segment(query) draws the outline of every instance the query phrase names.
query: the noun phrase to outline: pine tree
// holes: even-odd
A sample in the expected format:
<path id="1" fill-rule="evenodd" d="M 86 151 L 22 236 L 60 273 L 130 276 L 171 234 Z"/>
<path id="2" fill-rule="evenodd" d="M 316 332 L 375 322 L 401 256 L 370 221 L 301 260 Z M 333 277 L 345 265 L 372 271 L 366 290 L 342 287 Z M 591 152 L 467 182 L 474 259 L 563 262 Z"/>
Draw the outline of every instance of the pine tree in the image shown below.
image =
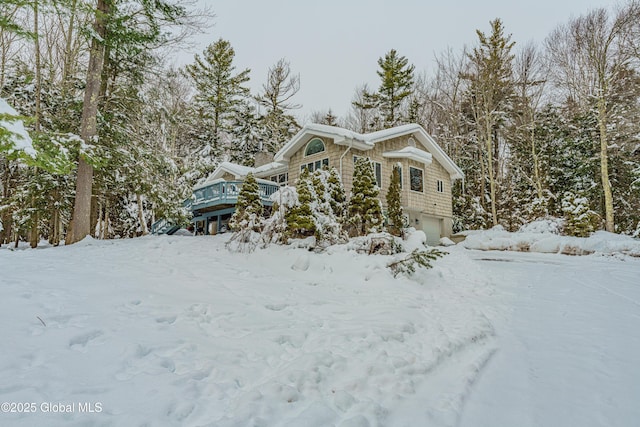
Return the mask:
<path id="1" fill-rule="evenodd" d="M 317 230 L 312 211 L 311 205 L 314 201 L 314 192 L 310 174 L 305 167 L 301 174 L 296 185 L 298 200 L 298 204 L 290 209 L 285 216 L 287 224 L 287 231 L 289 236 L 294 238 L 311 236 L 315 234 Z"/>
<path id="2" fill-rule="evenodd" d="M 382 205 L 378 198 L 379 192 L 376 182 L 373 167 L 371 163 L 368 159 L 360 157 L 355 161 L 352 192 L 348 207 L 348 214 L 350 227 L 349 234 L 356 236 L 363 236 L 375 229 L 380 230 L 383 224 Z"/>
<path id="3" fill-rule="evenodd" d="M 394 166 L 392 173 L 389 186 L 386 197 L 387 205 L 387 216 L 390 224 L 388 227 L 390 233 L 394 235 L 403 237 L 404 235 L 403 213 L 401 203 L 401 191 L 400 184 L 401 180 L 399 168 Z"/>
<path id="4" fill-rule="evenodd" d="M 327 179 L 327 192 L 329 195 L 329 201 L 333 214 L 341 224 L 344 220 L 344 217 L 346 205 L 346 197 L 344 188 L 339 174 L 336 168 L 332 167 L 330 171 L 330 175 Z"/>
<path id="5" fill-rule="evenodd" d="M 503 25 L 500 19 L 491 21 L 491 34 L 487 35 L 480 30 L 476 31 L 480 44 L 468 55 L 470 62 L 470 70 L 463 75 L 469 83 L 467 96 L 478 141 L 482 148 L 481 169 L 487 171 L 486 175 L 482 176 L 482 180 L 488 177 L 490 207 L 493 225 L 498 225 L 497 206 L 498 195 L 496 182 L 499 178 L 501 149 L 498 136 L 500 128 L 504 123 L 513 91 L 512 70 L 513 55 L 511 51 L 514 45 L 509 36 L 505 36 Z M 483 194 L 485 185 L 481 185 Z"/>
<path id="6" fill-rule="evenodd" d="M 404 122 L 403 114 L 402 112 L 405 102 L 413 92 L 414 77 L 413 73 L 415 68 L 414 65 L 409 65 L 407 57 L 399 56 L 396 50 L 392 49 L 383 57 L 378 60 L 379 69 L 377 73 L 381 80 L 381 83 L 377 93 L 372 93 L 364 92 L 362 103 L 354 102 L 355 106 L 365 109 L 378 109 L 381 118 L 382 126 L 386 128 L 395 126 Z"/>
<path id="7" fill-rule="evenodd" d="M 195 55 L 195 64 L 190 64 L 185 67 L 186 72 L 194 82 L 197 91 L 196 99 L 199 103 L 199 113 L 202 118 L 210 122 L 212 133 L 212 139 L 211 144 L 216 148 L 223 142 L 222 133 L 228 130 L 228 121 L 236 112 L 243 98 L 249 96 L 249 89 L 243 85 L 249 81 L 249 68 L 236 74 L 233 62 L 236 53 L 228 41 L 220 39 L 205 49 L 203 56 Z"/>
<path id="8" fill-rule="evenodd" d="M 242 103 L 239 107 L 236 115 L 231 119 L 230 132 L 232 139 L 232 144 L 230 148 L 230 158 L 232 162 L 243 165 L 250 166 L 254 166 L 256 154 L 259 152 L 262 145 L 263 134 L 263 130 L 259 124 L 259 117 L 255 107 L 247 101 Z"/>
<path id="9" fill-rule="evenodd" d="M 575 194 L 571 192 L 566 192 L 562 200 L 562 210 L 566 219 L 565 232 L 570 235 L 580 237 L 587 237 L 599 227 L 599 217 L 594 211 L 589 208 L 587 197 L 579 197 Z"/>
<path id="10" fill-rule="evenodd" d="M 259 192 L 259 185 L 252 173 L 249 173 L 245 178 L 237 199 L 236 209 L 229 222 L 230 229 L 234 231 L 239 231 L 249 229 L 258 232 L 260 231 L 260 220 L 262 216 L 263 208 Z"/>

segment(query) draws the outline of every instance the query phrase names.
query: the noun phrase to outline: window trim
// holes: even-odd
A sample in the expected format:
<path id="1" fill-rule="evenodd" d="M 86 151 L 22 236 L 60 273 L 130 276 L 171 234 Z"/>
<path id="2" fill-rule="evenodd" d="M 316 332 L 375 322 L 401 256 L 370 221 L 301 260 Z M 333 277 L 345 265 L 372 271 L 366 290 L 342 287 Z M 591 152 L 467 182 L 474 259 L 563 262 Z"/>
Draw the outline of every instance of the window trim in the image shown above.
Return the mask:
<path id="1" fill-rule="evenodd" d="M 318 137 L 314 137 L 306 144 L 304 152 L 304 157 L 308 157 L 316 155 L 320 153 L 322 153 L 326 152 L 326 145 L 325 143 L 322 139 Z M 322 144 L 322 150 L 311 153 L 308 153 L 311 144 L 315 142 L 318 141 Z"/>
<path id="2" fill-rule="evenodd" d="M 444 181 L 442 180 L 437 180 L 437 192 L 440 193 L 444 193 Z"/>
<path id="3" fill-rule="evenodd" d="M 410 191 L 417 193 L 424 194 L 425 185 L 424 174 L 424 169 L 418 168 L 413 166 L 409 166 L 409 187 Z M 421 190 L 415 190 L 411 187 L 413 187 L 412 176 L 411 171 L 413 170 L 420 171 L 421 173 Z"/>
<path id="4" fill-rule="evenodd" d="M 326 157 L 321 159 L 306 163 L 301 163 L 300 168 L 300 172 L 301 174 L 305 167 L 306 168 L 308 169 L 309 173 L 313 173 L 316 170 L 320 170 L 324 168 L 325 166 L 329 169 L 329 157 Z M 321 163 L 319 167 L 315 167 L 317 163 Z"/>

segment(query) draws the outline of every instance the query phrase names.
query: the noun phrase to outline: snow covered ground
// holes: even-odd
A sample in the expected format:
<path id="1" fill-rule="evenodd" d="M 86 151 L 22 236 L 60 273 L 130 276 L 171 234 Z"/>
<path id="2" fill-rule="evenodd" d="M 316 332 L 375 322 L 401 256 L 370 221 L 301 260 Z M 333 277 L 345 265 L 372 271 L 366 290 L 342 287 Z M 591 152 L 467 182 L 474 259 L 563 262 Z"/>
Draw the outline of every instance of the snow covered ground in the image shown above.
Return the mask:
<path id="1" fill-rule="evenodd" d="M 4 346 L 0 360 L 0 401 L 19 412 L 0 413 L 0 425 L 21 426 L 139 426 L 462 426 L 636 425 L 640 412 L 635 402 L 640 394 L 640 279 L 640 259 L 626 256 L 569 257 L 562 255 L 470 251 L 458 245 L 431 270 L 422 270 L 412 279 L 394 279 L 385 267 L 388 257 L 361 255 L 342 247 L 317 255 L 302 248 L 274 247 L 249 254 L 229 253 L 224 247 L 225 236 L 152 236 L 122 241 L 85 241 L 69 247 L 11 251 L 0 247 L 0 338 Z"/>

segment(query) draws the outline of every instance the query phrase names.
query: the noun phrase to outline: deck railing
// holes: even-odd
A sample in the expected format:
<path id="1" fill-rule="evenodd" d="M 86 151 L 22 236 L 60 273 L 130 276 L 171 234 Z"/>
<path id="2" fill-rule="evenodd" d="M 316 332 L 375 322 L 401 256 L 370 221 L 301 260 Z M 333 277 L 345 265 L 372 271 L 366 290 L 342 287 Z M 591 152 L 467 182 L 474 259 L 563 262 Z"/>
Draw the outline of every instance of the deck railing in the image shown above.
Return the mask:
<path id="1" fill-rule="evenodd" d="M 185 207 L 189 207 L 193 210 L 203 207 L 205 205 L 228 204 L 236 204 L 238 195 L 244 181 L 237 181 L 224 181 L 213 183 L 195 190 L 190 204 L 188 199 L 185 203 Z M 264 183 L 259 183 L 259 189 L 260 197 L 263 202 L 269 202 L 270 196 L 278 190 L 279 186 L 274 183 L 273 185 Z"/>

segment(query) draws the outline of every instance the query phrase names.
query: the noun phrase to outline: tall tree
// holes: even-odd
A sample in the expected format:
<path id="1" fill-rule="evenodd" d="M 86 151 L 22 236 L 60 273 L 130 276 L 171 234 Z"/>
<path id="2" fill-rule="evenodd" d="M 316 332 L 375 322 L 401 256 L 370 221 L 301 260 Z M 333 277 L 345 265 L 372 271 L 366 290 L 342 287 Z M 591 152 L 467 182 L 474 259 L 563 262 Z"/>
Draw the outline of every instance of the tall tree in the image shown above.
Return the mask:
<path id="1" fill-rule="evenodd" d="M 243 85 L 249 81 L 249 68 L 236 73 L 234 62 L 235 52 L 230 43 L 222 38 L 205 48 L 203 56 L 195 55 L 195 63 L 186 66 L 185 70 L 194 82 L 197 91 L 196 99 L 199 103 L 199 107 L 202 118 L 210 120 L 212 135 L 211 135 L 213 147 L 217 147 L 222 141 L 222 133 L 228 130 L 228 120 L 236 111 L 243 99 L 249 95 L 249 88 Z"/>
<path id="2" fill-rule="evenodd" d="M 255 99 L 266 111 L 260 118 L 260 126 L 263 130 L 262 150 L 274 154 L 301 128 L 290 111 L 302 107 L 298 104 L 294 103 L 292 99 L 300 89 L 300 75 L 292 74 L 289 63 L 283 57 L 273 66 L 269 67 L 267 81 L 262 87 L 262 92 Z"/>
<path id="3" fill-rule="evenodd" d="M 499 127 L 504 123 L 511 100 L 513 91 L 512 70 L 512 63 L 514 56 L 511 52 L 514 45 L 510 36 L 505 36 L 503 25 L 500 19 L 496 19 L 491 22 L 491 34 L 487 35 L 480 30 L 476 30 L 479 43 L 468 56 L 469 60 L 469 70 L 463 75 L 469 83 L 468 94 L 469 104 L 471 108 L 476 135 L 481 145 L 483 145 L 486 162 L 482 164 L 488 172 L 491 213 L 493 225 L 498 225 L 498 218 L 496 208 L 497 191 L 496 186 L 496 177 L 499 173 L 500 157 L 500 149 L 498 137 Z"/>
<path id="4" fill-rule="evenodd" d="M 93 37 L 91 43 L 90 55 L 85 90 L 80 133 L 80 137 L 88 144 L 92 144 L 97 134 L 97 115 L 104 60 L 104 42 L 106 35 L 107 21 L 113 12 L 113 5 L 111 0 L 98 0 L 93 27 Z M 72 218 L 68 234 L 65 240 L 65 244 L 72 244 L 85 238 L 91 231 L 91 206 L 93 175 L 93 167 L 83 156 L 79 156 L 76 183 L 76 193 Z"/>
<path id="5" fill-rule="evenodd" d="M 392 49 L 383 57 L 378 60 L 379 69 L 376 74 L 382 79 L 377 93 L 366 93 L 364 96 L 365 103 L 359 106 L 363 108 L 378 108 L 381 117 L 383 127 L 391 127 L 404 122 L 403 111 L 404 103 L 413 92 L 414 76 L 415 65 L 409 65 L 407 57 L 399 56 L 396 50 Z"/>
<path id="6" fill-rule="evenodd" d="M 300 78 L 299 74 L 292 74 L 289 62 L 281 57 L 276 64 L 269 68 L 267 82 L 262 85 L 262 93 L 256 97 L 256 100 L 270 112 L 276 110 L 284 111 L 301 108 L 300 105 L 292 102 L 292 98 L 297 94 L 300 88 Z"/>

